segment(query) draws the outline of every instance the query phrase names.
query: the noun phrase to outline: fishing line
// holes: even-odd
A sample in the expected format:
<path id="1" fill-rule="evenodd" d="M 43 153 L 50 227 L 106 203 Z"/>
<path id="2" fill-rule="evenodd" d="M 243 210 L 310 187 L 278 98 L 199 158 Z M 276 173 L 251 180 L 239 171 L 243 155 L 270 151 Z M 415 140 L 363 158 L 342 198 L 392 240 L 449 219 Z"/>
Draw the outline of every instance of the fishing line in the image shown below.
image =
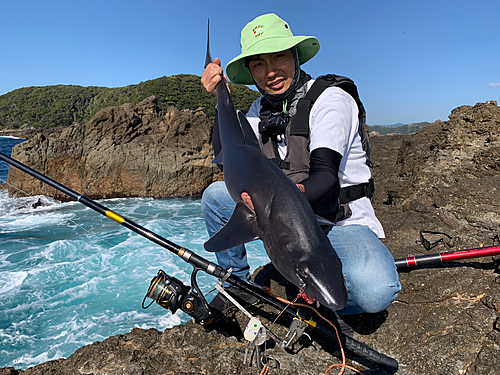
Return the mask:
<path id="1" fill-rule="evenodd" d="M 267 374 L 270 368 L 274 368 L 276 367 L 271 367 L 267 362 L 269 358 L 274 360 L 275 359 L 270 356 L 266 355 L 267 345 L 267 339 L 264 344 L 263 357 L 262 356 L 261 363 L 265 358 L 266 362 L 266 363 L 262 363 L 264 366 L 262 372 L 258 375 L 262 375 Z M 297 301 L 298 297 L 298 295 L 292 302 L 288 302 L 288 304 L 282 309 L 281 310 L 274 320 L 270 325 L 268 330 L 271 331 L 273 326 L 280 317 L 287 309 L 290 306 L 295 302 Z M 266 288 L 264 288 L 270 295 L 270 290 L 266 290 Z M 284 303 L 287 300 L 283 300 Z"/>
<path id="2" fill-rule="evenodd" d="M 340 372 L 336 375 L 340 375 L 344 373 L 345 369 L 349 369 L 357 373 L 362 374 L 360 371 L 346 364 L 346 359 L 345 354 L 341 340 L 339 334 L 337 327 L 328 319 L 321 314 L 312 306 L 299 303 L 295 303 L 298 299 L 300 294 L 299 293 L 293 301 L 289 301 L 273 294 L 268 287 L 262 288 L 269 294 L 282 302 L 288 305 L 280 312 L 271 325 L 269 329 L 271 329 L 272 326 L 286 309 L 290 306 L 301 307 L 306 308 L 311 310 L 321 319 L 333 328 L 335 332 L 340 349 L 342 359 L 342 363 L 332 365 L 325 371 L 325 375 L 328 375 L 328 372 L 335 367 L 341 367 Z"/>

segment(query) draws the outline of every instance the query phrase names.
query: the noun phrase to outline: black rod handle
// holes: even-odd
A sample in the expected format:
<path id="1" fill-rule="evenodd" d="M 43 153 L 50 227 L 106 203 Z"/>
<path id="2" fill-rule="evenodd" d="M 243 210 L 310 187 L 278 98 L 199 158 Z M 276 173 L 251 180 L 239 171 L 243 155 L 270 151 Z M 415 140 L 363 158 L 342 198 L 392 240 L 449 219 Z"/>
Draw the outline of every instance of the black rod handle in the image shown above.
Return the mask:
<path id="1" fill-rule="evenodd" d="M 363 344 L 347 336 L 345 336 L 346 349 L 359 356 L 366 359 L 372 363 L 377 364 L 381 368 L 391 374 L 395 374 L 398 370 L 398 362 L 394 359 L 378 352 Z"/>
<path id="2" fill-rule="evenodd" d="M 346 349 L 355 354 L 356 354 L 392 374 L 396 373 L 398 369 L 398 362 L 394 359 L 383 354 L 354 339 L 339 332 L 340 339 Z M 304 315 L 309 315 L 309 309 L 302 308 L 296 309 L 281 301 L 258 287 L 250 284 L 234 275 L 230 275 L 227 281 L 231 284 L 252 294 L 269 304 L 275 307 L 279 310 L 283 310 L 294 317 L 304 319 Z M 336 331 L 330 326 L 321 322 L 314 322 L 310 326 L 319 333 L 335 342 L 337 339 Z M 306 317 L 306 324 L 308 322 Z"/>

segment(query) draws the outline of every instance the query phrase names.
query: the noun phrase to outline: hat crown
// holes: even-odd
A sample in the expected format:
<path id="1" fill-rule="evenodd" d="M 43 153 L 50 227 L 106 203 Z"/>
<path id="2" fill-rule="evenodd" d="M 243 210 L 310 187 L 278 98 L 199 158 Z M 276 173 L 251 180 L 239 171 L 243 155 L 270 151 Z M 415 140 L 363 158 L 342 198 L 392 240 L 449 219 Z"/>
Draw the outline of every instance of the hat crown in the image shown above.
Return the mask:
<path id="1" fill-rule="evenodd" d="M 274 14 L 267 14 L 256 18 L 244 27 L 241 33 L 241 44 L 242 52 L 248 51 L 253 46 L 258 43 L 273 38 L 289 38 L 294 36 L 288 24 L 283 20 Z"/>

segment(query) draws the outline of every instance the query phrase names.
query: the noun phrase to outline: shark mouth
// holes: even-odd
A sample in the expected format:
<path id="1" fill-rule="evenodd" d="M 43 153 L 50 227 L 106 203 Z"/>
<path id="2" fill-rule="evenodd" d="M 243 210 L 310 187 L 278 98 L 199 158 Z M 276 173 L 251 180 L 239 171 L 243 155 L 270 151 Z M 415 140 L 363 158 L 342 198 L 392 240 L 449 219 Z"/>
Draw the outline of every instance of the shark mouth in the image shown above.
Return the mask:
<path id="1" fill-rule="evenodd" d="M 300 283 L 298 286 L 301 291 L 305 291 L 304 290 L 307 284 L 307 275 L 302 267 L 299 266 L 301 265 L 296 264 L 295 267 L 296 275 Z"/>

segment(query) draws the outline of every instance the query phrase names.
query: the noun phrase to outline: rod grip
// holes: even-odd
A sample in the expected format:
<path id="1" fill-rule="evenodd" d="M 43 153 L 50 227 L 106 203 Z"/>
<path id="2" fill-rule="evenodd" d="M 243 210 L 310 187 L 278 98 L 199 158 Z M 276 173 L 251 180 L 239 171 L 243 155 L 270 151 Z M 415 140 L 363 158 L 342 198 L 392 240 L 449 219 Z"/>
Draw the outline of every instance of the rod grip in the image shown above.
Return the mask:
<path id="1" fill-rule="evenodd" d="M 377 365 L 382 369 L 386 371 L 391 374 L 395 374 L 398 369 L 398 362 L 394 359 L 387 356 L 347 336 L 345 336 L 345 345 L 346 349 L 373 363 Z"/>

